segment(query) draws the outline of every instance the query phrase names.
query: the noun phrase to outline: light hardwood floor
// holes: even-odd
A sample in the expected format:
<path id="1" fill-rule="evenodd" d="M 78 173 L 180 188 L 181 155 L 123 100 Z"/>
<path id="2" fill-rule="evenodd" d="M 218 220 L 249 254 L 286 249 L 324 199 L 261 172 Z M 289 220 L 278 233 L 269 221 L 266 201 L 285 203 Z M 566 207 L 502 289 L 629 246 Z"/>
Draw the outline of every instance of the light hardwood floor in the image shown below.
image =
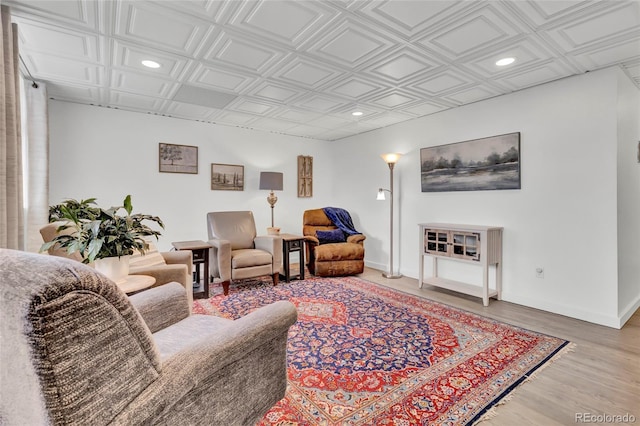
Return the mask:
<path id="1" fill-rule="evenodd" d="M 418 288 L 417 280 L 405 277 L 391 280 L 382 277 L 381 271 L 366 268 L 361 278 L 405 292 L 433 300 L 511 324 L 568 340 L 575 344 L 574 350 L 563 355 L 516 389 L 504 403 L 496 406 L 493 416 L 480 423 L 484 426 L 542 425 L 547 426 L 581 424 L 577 419 L 578 413 L 585 413 L 591 416 L 606 415 L 635 416 L 635 424 L 640 425 L 640 310 L 620 330 L 597 325 L 583 321 L 507 302 L 491 299 L 488 307 L 483 307 L 480 299 L 425 285 L 422 289 Z M 613 422 L 614 417 L 601 422 L 590 422 L 590 424 L 624 424 Z"/>

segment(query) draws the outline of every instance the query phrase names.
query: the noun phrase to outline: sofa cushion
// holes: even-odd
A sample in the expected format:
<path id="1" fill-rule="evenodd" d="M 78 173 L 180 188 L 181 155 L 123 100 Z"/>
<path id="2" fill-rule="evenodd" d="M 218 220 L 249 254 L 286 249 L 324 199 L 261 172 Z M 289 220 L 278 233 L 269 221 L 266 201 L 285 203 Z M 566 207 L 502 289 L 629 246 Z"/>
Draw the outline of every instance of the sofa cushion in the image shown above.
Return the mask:
<path id="1" fill-rule="evenodd" d="M 316 235 L 318 239 L 320 244 L 338 243 L 345 242 L 346 238 L 344 232 L 338 228 L 333 230 L 324 230 L 326 231 L 320 230 L 316 231 Z"/>
<path id="2" fill-rule="evenodd" d="M 315 258 L 317 262 L 349 260 L 362 260 L 364 257 L 364 247 L 360 244 L 352 243 L 348 243 L 337 243 L 320 245 L 315 247 Z"/>
<path id="3" fill-rule="evenodd" d="M 267 265 L 271 265 L 273 261 L 272 255 L 266 251 L 254 249 L 242 249 L 238 250 L 232 250 L 231 255 L 232 269 Z"/>
<path id="4" fill-rule="evenodd" d="M 131 257 L 129 262 L 130 268 L 144 268 L 153 266 L 164 265 L 166 264 L 164 258 L 157 248 L 153 243 L 148 243 L 149 247 L 143 256 L 139 252 L 135 251 Z"/>

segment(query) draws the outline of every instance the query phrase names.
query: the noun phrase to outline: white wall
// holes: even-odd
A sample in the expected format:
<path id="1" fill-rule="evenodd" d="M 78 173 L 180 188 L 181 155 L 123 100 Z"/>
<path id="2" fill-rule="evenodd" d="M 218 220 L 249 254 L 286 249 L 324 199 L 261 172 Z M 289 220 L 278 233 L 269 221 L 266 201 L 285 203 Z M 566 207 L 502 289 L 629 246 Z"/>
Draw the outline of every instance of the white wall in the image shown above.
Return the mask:
<path id="1" fill-rule="evenodd" d="M 362 229 L 367 233 L 367 264 L 385 269 L 388 261 L 388 204 L 375 201 L 375 188 L 388 185 L 388 168 L 378 155 L 387 152 L 399 152 L 405 154 L 396 166 L 397 218 L 396 262 L 403 274 L 417 278 L 419 248 L 418 223 L 439 222 L 504 226 L 504 275 L 503 299 L 510 301 L 614 327 L 618 326 L 617 187 L 617 138 L 616 134 L 617 84 L 616 68 L 570 78 L 484 101 L 363 134 L 340 141 L 336 162 L 335 191 L 338 201 L 360 215 Z M 432 193 L 421 193 L 419 156 L 420 148 L 521 131 L 522 190 Z M 480 267 L 473 271 L 460 263 L 448 265 L 449 278 L 470 280 L 480 284 Z M 544 267 L 544 279 L 536 278 L 535 267 Z M 634 252 L 637 260 L 638 247 L 637 243 Z M 428 271 L 431 262 L 425 262 Z"/>
<path id="2" fill-rule="evenodd" d="M 102 205 L 119 204 L 126 193 L 132 194 L 134 211 L 159 215 L 167 225 L 159 247 L 166 250 L 174 240 L 206 239 L 206 211 L 248 209 L 255 213 L 259 230 L 266 228 L 271 220 L 265 192 L 257 190 L 260 170 L 284 171 L 285 190 L 277 194 L 276 224 L 286 232 L 300 232 L 303 210 L 333 205 L 351 211 L 356 228 L 366 234 L 366 264 L 384 270 L 388 267 L 389 237 L 389 203 L 375 200 L 377 187 L 389 187 L 389 168 L 378 155 L 387 152 L 404 153 L 395 170 L 396 190 L 395 267 L 407 276 L 418 277 L 418 222 L 446 222 L 504 226 L 504 300 L 618 328 L 626 314 L 625 302 L 638 299 L 638 238 L 626 238 L 622 229 L 618 232 L 618 222 L 638 231 L 638 183 L 624 183 L 638 176 L 638 166 L 623 159 L 628 134 L 637 139 L 637 117 L 625 97 L 619 95 L 619 69 L 613 68 L 569 78 L 333 142 L 326 142 L 156 116 L 50 101 L 51 151 L 51 204 L 66 198 L 97 197 Z M 419 155 L 421 148 L 512 132 L 521 132 L 522 190 L 434 193 L 421 193 Z M 158 173 L 158 142 L 199 146 L 199 175 Z M 245 165 L 246 184 L 243 192 L 210 191 L 210 166 L 211 162 Z M 301 154 L 314 156 L 314 197 L 302 200 L 296 196 L 296 158 Z M 453 278 L 481 282 L 478 268 L 452 263 L 442 269 Z M 545 279 L 535 278 L 535 267 L 544 267 Z M 618 248 L 627 252 L 618 256 Z"/>
<path id="3" fill-rule="evenodd" d="M 56 101 L 50 101 L 50 140 L 51 146 L 50 203 L 55 204 L 67 198 L 84 198 L 97 197 L 101 206 L 120 205 L 127 194 L 131 194 L 134 212 L 157 215 L 165 222 L 165 229 L 158 245 L 161 250 L 170 250 L 172 241 L 207 240 L 206 212 L 220 210 L 253 210 L 259 233 L 266 234 L 266 227 L 270 225 L 270 208 L 266 200 L 269 191 L 258 190 L 260 171 L 280 171 L 284 173 L 284 190 L 276 192 L 278 199 L 275 209 L 275 225 L 281 227 L 283 232 L 300 233 L 302 228 L 302 213 L 305 209 L 322 207 L 331 200 L 332 174 L 320 172 L 331 167 L 331 153 L 327 148 L 329 142 L 278 135 L 244 129 Z M 199 146 L 199 174 L 158 173 L 158 146 L 160 142 Z M 219 163 L 244 165 L 245 191 L 211 191 L 210 186 L 210 163 Z M 312 155 L 314 159 L 314 197 L 297 199 L 297 155 Z"/>
<path id="4" fill-rule="evenodd" d="M 618 269 L 619 283 L 619 291 L 618 295 L 620 326 L 622 326 L 640 306 L 640 160 L 638 151 L 640 142 L 640 95 L 637 89 L 621 70 L 618 70 L 618 126 L 617 130 L 618 142 L 617 162 L 618 178 L 618 246 L 619 265 Z"/>

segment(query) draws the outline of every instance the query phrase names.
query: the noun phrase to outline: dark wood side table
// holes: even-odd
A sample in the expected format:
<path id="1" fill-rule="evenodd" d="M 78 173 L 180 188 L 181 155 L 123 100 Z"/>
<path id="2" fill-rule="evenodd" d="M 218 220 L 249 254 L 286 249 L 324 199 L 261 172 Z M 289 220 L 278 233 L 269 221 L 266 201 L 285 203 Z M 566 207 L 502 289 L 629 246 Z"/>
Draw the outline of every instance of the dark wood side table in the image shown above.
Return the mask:
<path id="1" fill-rule="evenodd" d="M 205 241 L 199 240 L 194 240 L 190 241 L 186 241 L 172 242 L 173 247 L 177 250 L 190 250 L 192 253 L 192 262 L 194 267 L 195 277 L 195 282 L 198 283 L 198 287 L 193 287 L 193 295 L 194 299 L 205 299 L 209 298 L 210 273 L 209 270 L 209 251 L 213 246 Z M 203 266 L 202 284 L 201 282 L 200 266 Z"/>
<path id="2" fill-rule="evenodd" d="M 291 276 L 290 254 L 297 252 L 299 253 L 299 263 L 300 267 L 298 276 L 300 280 L 304 280 L 304 270 L 305 266 L 304 255 L 304 245 L 305 237 L 300 235 L 288 234 L 280 234 L 280 236 L 283 240 L 283 266 L 281 274 L 284 276 L 286 282 L 289 282 L 291 278 L 296 278 Z"/>

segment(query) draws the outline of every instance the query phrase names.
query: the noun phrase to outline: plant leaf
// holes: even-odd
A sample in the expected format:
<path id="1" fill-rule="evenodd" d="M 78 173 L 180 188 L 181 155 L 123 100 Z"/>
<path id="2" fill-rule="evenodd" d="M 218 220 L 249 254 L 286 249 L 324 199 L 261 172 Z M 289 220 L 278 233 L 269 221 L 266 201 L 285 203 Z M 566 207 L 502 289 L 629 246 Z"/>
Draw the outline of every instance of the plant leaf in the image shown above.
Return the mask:
<path id="1" fill-rule="evenodd" d="M 124 201 L 124 207 L 127 212 L 128 215 L 131 215 L 132 210 L 131 195 L 127 195 Z"/>

